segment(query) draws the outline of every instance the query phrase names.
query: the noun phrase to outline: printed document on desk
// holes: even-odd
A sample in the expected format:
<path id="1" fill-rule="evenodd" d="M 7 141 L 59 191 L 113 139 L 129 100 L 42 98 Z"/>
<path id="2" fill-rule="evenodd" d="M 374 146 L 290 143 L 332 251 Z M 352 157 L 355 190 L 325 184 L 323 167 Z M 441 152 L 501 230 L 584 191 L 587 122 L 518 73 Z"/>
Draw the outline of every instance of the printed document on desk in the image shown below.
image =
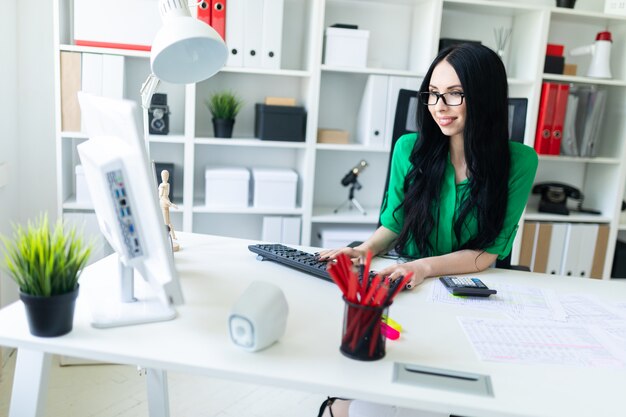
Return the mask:
<path id="1" fill-rule="evenodd" d="M 549 322 L 516 321 L 460 317 L 459 322 L 480 360 L 522 364 L 539 364 L 610 368 L 615 367 L 626 367 L 626 353 L 607 333 L 596 327 L 588 327 L 576 324 Z"/>
<path id="2" fill-rule="evenodd" d="M 451 294 L 438 282 L 432 286 L 431 301 L 441 303 L 462 305 L 479 308 L 500 311 L 516 319 L 538 319 L 543 320 L 548 319 L 560 321 L 564 321 L 566 317 L 565 311 L 559 302 L 555 293 L 551 290 L 515 285 L 486 283 L 488 287 L 496 289 L 499 293 L 486 297 L 459 297 Z"/>

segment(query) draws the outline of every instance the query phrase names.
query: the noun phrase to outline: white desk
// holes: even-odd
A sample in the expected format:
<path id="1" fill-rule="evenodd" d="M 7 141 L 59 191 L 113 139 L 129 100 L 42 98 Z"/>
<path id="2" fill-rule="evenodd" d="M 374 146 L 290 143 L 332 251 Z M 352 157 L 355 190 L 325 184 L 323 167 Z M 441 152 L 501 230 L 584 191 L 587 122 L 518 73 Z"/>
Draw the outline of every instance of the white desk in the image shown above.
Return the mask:
<path id="1" fill-rule="evenodd" d="M 339 352 L 343 307 L 339 290 L 330 283 L 270 262 L 259 262 L 247 249 L 247 241 L 181 233 L 182 251 L 176 254 L 177 266 L 181 273 L 186 304 L 178 308 L 179 317 L 173 321 L 139 326 L 101 330 L 90 327 L 85 296 L 79 296 L 73 332 L 65 336 L 51 339 L 33 337 L 29 334 L 22 304 L 18 302 L 0 311 L 0 344 L 19 348 L 13 398 L 21 404 L 40 404 L 15 411 L 15 416 L 36 415 L 44 402 L 50 354 L 61 354 L 172 371 L 195 373 L 215 377 L 303 390 L 467 416 L 497 417 L 510 416 L 623 416 L 626 370 L 554 366 L 526 366 L 478 361 L 457 320 L 458 316 L 501 317 L 495 313 L 429 302 L 428 297 L 435 280 L 429 280 L 412 292 L 400 294 L 390 309 L 390 315 L 406 328 L 399 341 L 387 341 L 387 357 L 375 362 L 360 362 L 346 358 Z M 260 353 L 248 353 L 232 345 L 228 337 L 227 319 L 231 306 L 252 280 L 272 281 L 283 289 L 290 307 L 286 333 L 279 343 Z M 391 383 L 392 368 L 395 361 L 490 375 L 495 397 L 485 397 Z M 625 283 L 549 276 L 515 271 L 490 270 L 480 275 L 487 284 L 496 280 L 552 288 L 564 293 L 571 292 L 593 294 L 608 302 L 626 301 Z M 89 267 L 81 279 L 81 293 L 97 283 L 114 279 L 115 258 L 109 257 Z M 41 383 L 27 379 L 34 375 L 41 376 Z"/>

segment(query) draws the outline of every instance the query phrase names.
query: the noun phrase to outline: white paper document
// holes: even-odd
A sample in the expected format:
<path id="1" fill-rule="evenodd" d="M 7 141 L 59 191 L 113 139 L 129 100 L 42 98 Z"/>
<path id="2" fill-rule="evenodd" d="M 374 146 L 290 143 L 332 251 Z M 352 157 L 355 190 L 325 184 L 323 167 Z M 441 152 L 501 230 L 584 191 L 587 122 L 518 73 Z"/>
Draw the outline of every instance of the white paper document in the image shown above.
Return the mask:
<path id="1" fill-rule="evenodd" d="M 529 320 L 540 319 L 546 319 L 564 321 L 566 314 L 556 295 L 552 290 L 523 286 L 500 284 L 485 283 L 488 287 L 496 289 L 499 293 L 486 297 L 465 297 L 455 296 L 448 292 L 438 280 L 432 287 L 431 300 L 435 302 L 460 305 L 500 311 L 516 319 L 525 319 Z"/>
<path id="2" fill-rule="evenodd" d="M 580 325 L 545 321 L 539 322 L 530 322 L 459 317 L 459 322 L 480 360 L 522 364 L 541 364 L 592 367 L 624 367 L 626 363 L 623 352 L 601 328 Z"/>
<path id="3" fill-rule="evenodd" d="M 578 323 L 592 325 L 596 325 L 604 327 L 609 326 L 626 326 L 626 310 L 622 311 L 590 296 L 581 294 L 568 294 L 558 298 L 566 313 L 568 323 Z"/>

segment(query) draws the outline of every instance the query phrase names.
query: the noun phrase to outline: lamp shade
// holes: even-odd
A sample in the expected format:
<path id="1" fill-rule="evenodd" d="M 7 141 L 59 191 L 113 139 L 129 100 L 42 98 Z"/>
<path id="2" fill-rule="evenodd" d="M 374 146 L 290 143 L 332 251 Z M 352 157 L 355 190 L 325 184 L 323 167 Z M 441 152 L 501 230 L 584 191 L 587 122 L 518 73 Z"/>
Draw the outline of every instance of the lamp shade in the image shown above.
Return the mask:
<path id="1" fill-rule="evenodd" d="M 170 83 L 181 84 L 194 83 L 207 79 L 219 71 L 226 63 L 228 51 L 225 44 L 219 34 L 210 26 L 204 22 L 189 16 L 169 16 L 164 23 L 154 39 L 151 51 L 151 70 L 160 79 Z"/>

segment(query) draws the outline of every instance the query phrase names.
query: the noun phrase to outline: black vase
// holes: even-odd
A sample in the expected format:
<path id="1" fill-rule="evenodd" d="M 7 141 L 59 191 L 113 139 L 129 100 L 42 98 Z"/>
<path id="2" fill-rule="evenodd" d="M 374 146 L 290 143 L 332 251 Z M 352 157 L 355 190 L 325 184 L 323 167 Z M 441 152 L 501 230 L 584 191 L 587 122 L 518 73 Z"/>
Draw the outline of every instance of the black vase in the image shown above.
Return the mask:
<path id="1" fill-rule="evenodd" d="M 214 129 L 214 133 L 215 137 L 222 138 L 231 138 L 232 134 L 233 128 L 235 121 L 234 119 L 219 119 L 213 118 L 212 120 Z"/>
<path id="2" fill-rule="evenodd" d="M 76 299 L 78 295 L 79 290 L 78 285 L 74 291 L 62 294 L 50 296 L 36 296 L 27 294 L 20 292 L 20 298 L 25 306 L 30 331 L 32 335 L 43 337 L 51 337 L 60 336 L 68 333 L 72 330 Z"/>
<path id="3" fill-rule="evenodd" d="M 556 3 L 557 7 L 572 8 L 574 8 L 576 1 L 577 0 L 556 0 Z"/>

